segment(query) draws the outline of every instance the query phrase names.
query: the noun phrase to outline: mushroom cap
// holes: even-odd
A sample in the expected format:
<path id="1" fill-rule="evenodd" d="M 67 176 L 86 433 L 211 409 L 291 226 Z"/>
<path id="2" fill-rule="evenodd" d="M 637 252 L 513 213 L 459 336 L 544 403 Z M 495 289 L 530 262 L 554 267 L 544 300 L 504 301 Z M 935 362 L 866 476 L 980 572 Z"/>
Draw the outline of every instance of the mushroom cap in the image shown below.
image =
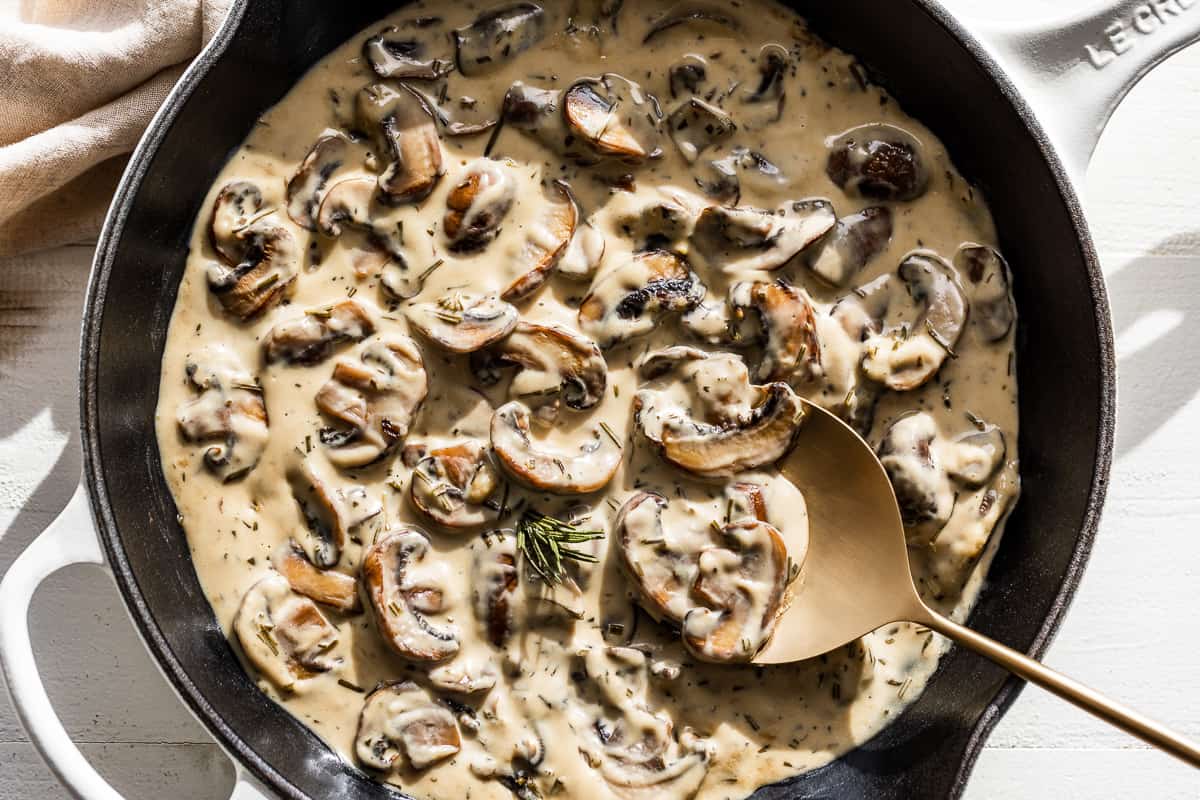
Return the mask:
<path id="1" fill-rule="evenodd" d="M 390 336 L 385 338 L 373 337 L 360 345 L 355 359 L 343 359 L 336 362 L 331 379 L 318 391 L 315 400 L 319 411 L 349 427 L 340 431 L 328 429 L 321 433 L 330 461 L 341 467 L 363 466 L 380 458 L 407 436 L 415 416 L 428 393 L 428 379 L 420 351 L 412 340 L 405 336 Z"/>
<path id="2" fill-rule="evenodd" d="M 825 140 L 828 153 L 826 171 L 829 178 L 849 195 L 875 200 L 894 201 L 913 200 L 925 193 L 929 181 L 929 173 L 923 146 L 920 140 L 910 132 L 894 125 L 881 123 L 872 123 L 855 127 Z"/>
<path id="3" fill-rule="evenodd" d="M 394 205 L 417 202 L 427 197 L 444 173 L 442 151 L 435 121 L 418 94 L 402 84 L 374 83 L 365 87 L 358 93 L 356 109 L 359 125 L 373 136 L 380 156 L 388 165 L 378 179 L 378 186 L 385 201 Z"/>
<path id="4" fill-rule="evenodd" d="M 458 652 L 460 647 L 459 632 L 452 624 L 438 625 L 428 616 L 445 610 L 445 600 L 441 572 L 423 563 L 430 551 L 429 540 L 425 533 L 414 527 L 404 526 L 382 533 L 364 555 L 362 572 L 380 634 L 395 653 L 409 661 L 432 662 L 445 660 Z"/>
<path id="5" fill-rule="evenodd" d="M 795 384 L 808 381 L 821 373 L 821 345 L 817 332 L 814 309 L 806 294 L 797 288 L 780 280 L 773 282 L 748 282 L 736 284 L 730 290 L 730 304 L 738 316 L 751 311 L 756 317 L 760 328 L 763 347 L 762 357 L 753 374 L 753 379 L 760 383 L 781 381 Z"/>
<path id="6" fill-rule="evenodd" d="M 294 592 L 285 576 L 272 572 L 251 587 L 244 596 L 233 624 L 233 630 L 248 660 L 265 677 L 281 690 L 300 692 L 305 690 L 307 678 L 338 668 L 342 660 L 331 653 L 338 642 L 338 630 L 325 618 L 312 600 Z"/>
<path id="7" fill-rule="evenodd" d="M 468 165 L 461 180 L 446 196 L 447 211 L 444 216 L 442 228 L 449 241 L 449 249 L 453 252 L 472 252 L 484 249 L 497 235 L 501 224 L 511 209 L 517 194 L 517 182 L 509 168 L 501 162 L 481 157 Z"/>
<path id="8" fill-rule="evenodd" d="M 753 271 L 772 271 L 783 267 L 823 238 L 837 224 L 831 202 L 820 197 L 804 200 L 787 202 L 774 211 L 746 206 L 707 206 L 698 217 L 691 238 L 694 253 L 714 267 L 728 274 L 735 275 Z"/>
<path id="9" fill-rule="evenodd" d="M 579 308 L 578 317 L 581 329 L 606 349 L 626 340 L 649 333 L 654 327 L 660 315 L 665 313 L 688 311 L 704 299 L 705 287 L 679 254 L 663 250 L 648 250 L 634 255 L 629 261 L 598 277 Z"/>
<path id="10" fill-rule="evenodd" d="M 287 209 L 289 217 L 299 226 L 310 231 L 317 231 L 316 216 L 320 207 L 324 188 L 331 177 L 345 162 L 350 142 L 344 134 L 335 130 L 326 130 L 314 143 L 287 183 Z"/>
<path id="11" fill-rule="evenodd" d="M 534 3 L 521 2 L 485 11 L 469 25 L 454 30 L 452 35 L 455 43 L 457 67 L 464 76 L 473 77 L 486 74 L 499 68 L 536 44 L 544 37 L 546 24 L 544 9 Z"/>
<path id="12" fill-rule="evenodd" d="M 868 343 L 863 361 L 863 371 L 869 377 L 895 391 L 908 391 L 920 387 L 936 374 L 947 357 L 954 356 L 954 349 L 965 326 L 968 309 L 966 298 L 953 266 L 932 251 L 918 250 L 906 255 L 896 273 L 906 286 L 908 294 L 921 309 L 905 331 L 874 336 Z"/>
<path id="13" fill-rule="evenodd" d="M 501 292 L 503 299 L 513 302 L 527 297 L 543 285 L 558 265 L 574 235 L 578 218 L 578 209 L 567 184 L 559 179 L 543 185 L 543 195 L 545 202 L 537 219 L 527 227 L 524 241 L 516 257 L 517 268 L 524 271 Z"/>
<path id="14" fill-rule="evenodd" d="M 843 286 L 869 263 L 876 256 L 885 249 L 891 239 L 893 227 L 893 214 L 888 206 L 872 206 L 839 219 L 819 248 L 806 253 L 806 263 L 810 271 L 829 285 L 837 287 Z"/>
<path id="15" fill-rule="evenodd" d="M 479 294 L 467 292 L 454 292 L 435 301 L 411 304 L 406 312 L 409 322 L 426 338 L 450 352 L 469 353 L 482 349 L 508 336 L 517 326 L 519 315 L 515 307 L 492 294 Z"/>
<path id="16" fill-rule="evenodd" d="M 354 576 L 334 570 L 322 570 L 313 565 L 302 548 L 293 539 L 278 546 L 273 552 L 271 559 L 272 566 L 285 577 L 293 590 L 316 601 L 336 608 L 343 612 L 354 613 L 362 609 L 357 589 L 357 580 Z"/>
<path id="17" fill-rule="evenodd" d="M 554 396 L 571 409 L 581 410 L 593 407 L 603 399 L 607 383 L 607 364 L 596 343 L 587 337 L 563 326 L 519 322 L 511 334 L 493 345 L 473 362 L 477 378 L 486 385 L 497 381 L 496 369 L 510 363 L 521 369 L 510 385 L 509 394 L 523 398 Z"/>
<path id="18" fill-rule="evenodd" d="M 967 432 L 954 440 L 953 456 L 946 458 L 948 474 L 966 488 L 980 488 L 988 482 L 1004 462 L 1007 452 L 1005 435 L 999 427 L 981 422 L 977 430 Z"/>
<path id="19" fill-rule="evenodd" d="M 365 488 L 359 485 L 342 486 L 333 476 L 325 475 L 312 458 L 306 458 L 289 467 L 286 474 L 289 485 L 305 520 L 306 530 L 301 539 L 304 551 L 311 562 L 321 568 L 331 568 L 338 564 L 347 539 L 353 529 L 382 512 L 382 504 L 369 496 Z"/>
<path id="20" fill-rule="evenodd" d="M 486 446 L 477 441 L 469 440 L 432 450 L 415 465 L 410 486 L 410 496 L 415 506 L 431 520 L 447 528 L 459 529 L 476 527 L 495 520 L 499 510 L 486 504 L 498 486 L 497 476 L 490 462 Z"/>
<path id="21" fill-rule="evenodd" d="M 491 438 L 493 450 L 505 471 L 520 483 L 533 489 L 558 494 L 586 494 L 603 488 L 612 478 L 621 462 L 621 448 L 599 430 L 594 431 L 579 449 L 578 454 L 564 454 L 540 449 L 535 446 L 530 428 L 530 410 L 518 401 L 512 401 L 496 410 L 491 423 Z"/>
<path id="22" fill-rule="evenodd" d="M 1005 338 L 1016 320 L 1015 304 L 1011 290 L 1011 273 L 1007 263 L 999 251 L 990 246 L 967 243 L 960 247 L 955 256 L 954 264 L 959 273 L 965 280 L 970 292 L 971 320 L 985 342 L 997 342 Z"/>
<path id="23" fill-rule="evenodd" d="M 939 434 L 936 421 L 928 413 L 918 412 L 899 417 L 886 431 L 878 449 L 878 455 L 895 492 L 905 526 L 926 533 L 939 531 L 949 519 L 956 501 L 953 487 L 939 459 L 935 441 Z"/>
<path id="24" fill-rule="evenodd" d="M 633 165 L 661 156 L 661 148 L 658 143 L 661 114 L 657 100 L 637 83 L 614 73 L 607 73 L 598 78 L 586 78 L 579 80 L 566 89 L 561 100 L 563 115 L 569 133 L 588 146 L 596 159 L 615 158 Z"/>
<path id="25" fill-rule="evenodd" d="M 437 58 L 425 58 L 425 44 L 419 40 L 401 37 L 396 26 L 388 26 L 377 34 L 364 40 L 361 54 L 379 78 L 398 79 L 433 80 L 444 76 L 453 70 L 453 65 L 450 61 Z"/>
<path id="26" fill-rule="evenodd" d="M 245 475 L 257 465 L 269 438 L 268 418 L 262 390 L 234 353 L 222 345 L 214 345 L 203 349 L 187 362 L 186 369 L 189 381 L 198 392 L 198 396 L 180 405 L 176 417 L 181 436 L 187 441 L 205 443 L 203 458 L 206 467 L 224 482 L 233 481 Z"/>
<path id="27" fill-rule="evenodd" d="M 364 307 L 353 300 L 345 300 L 325 308 L 308 309 L 301 315 L 277 323 L 265 335 L 262 343 L 264 359 L 268 364 L 281 361 L 293 364 L 313 365 L 326 359 L 338 343 L 359 341 L 375 332 L 374 322 Z"/>
<path id="28" fill-rule="evenodd" d="M 210 240 L 221 259 L 207 266 L 206 277 L 209 287 L 228 313 L 247 321 L 277 304 L 293 292 L 300 256 L 294 237 L 273 212 L 263 212 L 263 195 L 254 182 L 239 180 L 225 184 L 216 198 L 209 230 Z"/>
<path id="29" fill-rule="evenodd" d="M 389 771 L 406 764 L 417 771 L 457 754 L 461 747 L 461 739 L 454 716 L 446 707 L 438 704 L 426 691 L 414 683 L 407 681 L 382 685 L 365 698 L 355 738 L 355 755 L 364 766 L 380 771 Z"/>

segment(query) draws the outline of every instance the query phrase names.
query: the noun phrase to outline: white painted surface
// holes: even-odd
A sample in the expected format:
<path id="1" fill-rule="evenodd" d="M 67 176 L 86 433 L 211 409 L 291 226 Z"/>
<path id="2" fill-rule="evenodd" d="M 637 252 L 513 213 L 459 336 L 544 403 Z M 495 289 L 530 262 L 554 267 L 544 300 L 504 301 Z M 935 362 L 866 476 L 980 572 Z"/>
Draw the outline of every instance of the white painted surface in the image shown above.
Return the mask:
<path id="1" fill-rule="evenodd" d="M 1196 589 L 1200 582 L 1200 401 L 1200 361 L 1193 338 L 1200 316 L 1200 156 L 1194 150 L 1200 125 L 1200 46 L 1180 54 L 1144 80 L 1118 111 L 1098 149 L 1086 186 L 1091 223 L 1109 282 L 1120 364 L 1118 452 L 1101 532 L 1083 583 L 1047 662 L 1200 739 L 1200 611 Z M 224 800 L 234 783 L 230 765 L 172 694 L 139 643 L 111 583 L 98 569 L 73 568 L 51 579 L 34 603 L 32 631 L 49 690 L 68 729 L 103 772 L 131 800 L 168 797 L 184 800 Z M 91 249 L 77 246 L 0 263 L 0 572 L 68 501 L 79 472 L 77 394 L 78 323 Z M 1136 797 L 1176 800 L 1200 797 L 1200 775 L 1106 727 L 1052 697 L 1030 688 L 1000 723 L 975 771 L 967 796 L 972 800 L 1016 800 Z M 0 699 L 0 800 L 65 798 L 27 741 L 6 701 Z M 946 0 L 952 8 L 1008 16 L 1087 6 L 1087 0 L 1010 0 L 1002 9 L 990 0 Z"/>

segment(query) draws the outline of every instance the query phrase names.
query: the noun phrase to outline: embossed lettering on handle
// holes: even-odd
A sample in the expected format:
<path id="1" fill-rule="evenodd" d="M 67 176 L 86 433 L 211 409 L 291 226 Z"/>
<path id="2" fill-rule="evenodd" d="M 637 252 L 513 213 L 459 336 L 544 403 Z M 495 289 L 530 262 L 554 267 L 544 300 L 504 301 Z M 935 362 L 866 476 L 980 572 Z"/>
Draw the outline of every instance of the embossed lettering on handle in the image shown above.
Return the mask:
<path id="1" fill-rule="evenodd" d="M 1104 27 L 1102 40 L 1095 44 L 1089 43 L 1084 45 L 1085 53 L 1089 62 L 1097 69 L 1104 69 L 1119 57 L 1126 55 L 1139 45 L 1139 39 L 1161 33 L 1168 26 L 1179 23 L 1179 18 L 1194 9 L 1200 0 L 1151 0 L 1136 6 L 1127 17 L 1118 17 Z"/>

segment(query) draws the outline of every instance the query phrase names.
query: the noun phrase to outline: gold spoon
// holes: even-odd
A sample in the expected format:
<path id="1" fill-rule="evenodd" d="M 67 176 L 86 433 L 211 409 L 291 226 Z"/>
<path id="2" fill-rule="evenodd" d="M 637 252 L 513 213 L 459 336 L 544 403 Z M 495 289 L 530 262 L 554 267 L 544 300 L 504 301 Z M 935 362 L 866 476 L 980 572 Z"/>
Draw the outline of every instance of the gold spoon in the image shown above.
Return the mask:
<path id="1" fill-rule="evenodd" d="M 839 418 L 819 406 L 805 402 L 810 412 L 792 452 L 781 464 L 783 474 L 805 494 L 810 524 L 809 547 L 801 577 L 793 586 L 790 604 L 779 619 L 770 643 L 752 660 L 765 664 L 791 662 L 824 654 L 886 624 L 903 621 L 920 624 L 987 658 L 1016 675 L 1055 694 L 1103 720 L 1196 767 L 1200 767 L 1200 747 L 1167 728 L 1020 653 L 963 626 L 930 609 L 921 599 L 912 580 L 900 511 L 891 485 L 872 448 Z"/>

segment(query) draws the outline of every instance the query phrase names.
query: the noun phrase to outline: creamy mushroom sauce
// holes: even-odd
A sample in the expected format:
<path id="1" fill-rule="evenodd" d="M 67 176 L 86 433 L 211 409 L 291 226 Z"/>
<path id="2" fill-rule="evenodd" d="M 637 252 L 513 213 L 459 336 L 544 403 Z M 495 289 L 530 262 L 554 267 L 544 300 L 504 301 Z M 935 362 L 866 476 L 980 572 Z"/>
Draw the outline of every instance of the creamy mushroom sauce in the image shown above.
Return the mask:
<path id="1" fill-rule="evenodd" d="M 1012 302 L 989 211 L 929 130 L 905 114 L 851 57 L 818 41 L 791 12 L 761 0 L 707 6 L 603 2 L 506 6 L 507 34 L 480 3 L 415 3 L 332 52 L 260 121 L 217 179 L 198 217 L 164 355 L 157 432 L 165 472 L 215 615 L 263 689 L 353 763 L 419 797 L 731 797 L 825 764 L 876 733 L 921 693 L 945 645 L 925 629 L 893 624 L 813 661 L 774 667 L 702 663 L 669 620 L 705 603 L 686 593 L 704 552 L 713 573 L 738 579 L 732 528 L 778 531 L 788 547 L 787 581 L 801 569 L 808 533 L 803 498 L 755 455 L 790 444 L 792 416 L 735 459 L 706 442 L 688 458 L 730 457 L 738 473 L 696 478 L 663 460 L 669 452 L 646 437 L 689 414 L 720 432 L 747 426 L 762 395 L 787 403 L 792 389 L 845 415 L 879 446 L 905 508 L 912 565 L 925 598 L 961 618 L 971 606 L 1018 486 Z M 569 562 L 563 584 L 540 583 L 516 548 L 512 526 L 528 507 L 608 534 L 578 545 L 599 563 Z M 657 612 L 620 562 L 617 510 L 644 491 L 662 494 L 664 544 L 639 539 L 628 558 L 685 585 Z M 635 422 L 634 400 L 666 379 L 641 377 L 648 355 L 677 344 L 738 354 L 747 365 L 664 387 L 660 415 Z M 571 469 L 509 475 L 536 459 L 570 458 Z M 762 609 L 769 593 L 756 571 L 741 588 Z M 766 513 L 735 486 L 762 485 Z M 511 445 L 505 466 L 490 452 L 494 434 Z M 544 493 L 585 488 L 598 479 L 605 488 L 583 495 Z M 505 125 L 490 127 L 512 86 Z M 449 487 L 409 494 L 414 479 Z M 713 629 L 708 618 L 685 626 L 693 635 Z M 763 638 L 762 622 L 747 621 L 746 637 Z M 413 503 L 439 503 L 436 522 Z M 369 592 L 364 572 L 385 576 Z M 410 88 L 443 119 L 431 119 Z"/>

